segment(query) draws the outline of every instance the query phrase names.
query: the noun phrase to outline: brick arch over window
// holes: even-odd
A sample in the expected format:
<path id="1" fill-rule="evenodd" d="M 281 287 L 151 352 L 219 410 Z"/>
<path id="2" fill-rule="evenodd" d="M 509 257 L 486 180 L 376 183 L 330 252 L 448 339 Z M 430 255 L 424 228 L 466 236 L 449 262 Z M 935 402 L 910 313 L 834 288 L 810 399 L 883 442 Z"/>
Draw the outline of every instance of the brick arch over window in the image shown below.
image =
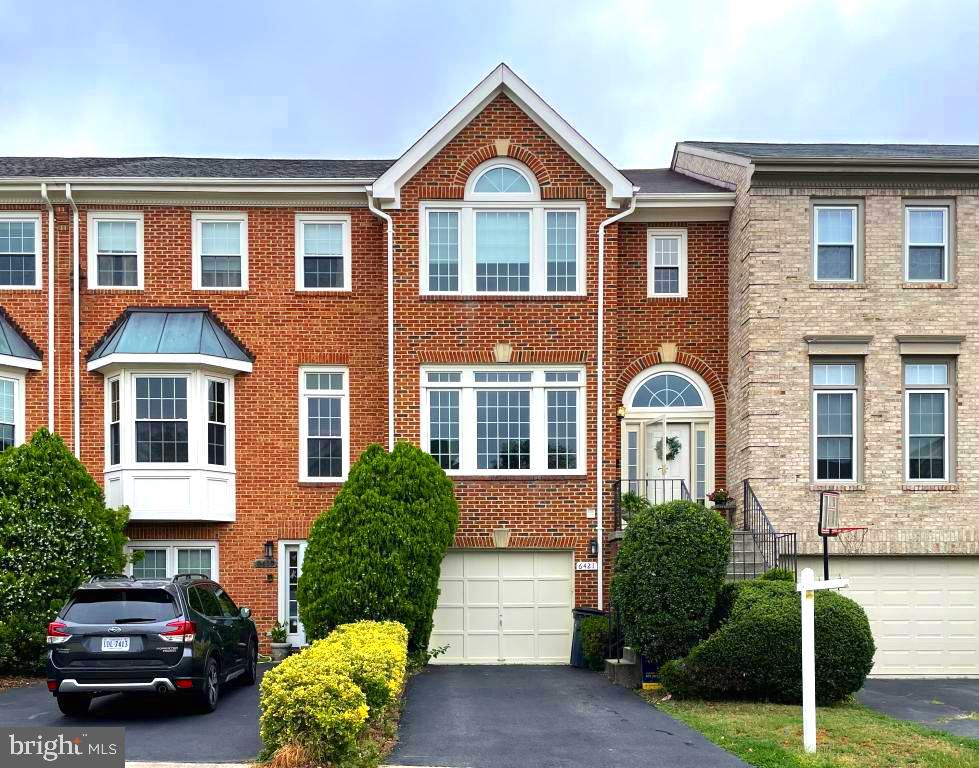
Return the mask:
<path id="1" fill-rule="evenodd" d="M 626 389 L 632 380 L 645 370 L 662 363 L 670 362 L 688 368 L 701 376 L 710 388 L 714 399 L 714 407 L 717 418 L 722 424 L 726 413 L 726 389 L 723 382 L 716 372 L 702 359 L 678 350 L 674 360 L 664 360 L 658 352 L 647 354 L 635 359 L 623 369 L 616 383 L 616 393 L 617 402 L 621 402 Z"/>
<path id="2" fill-rule="evenodd" d="M 533 153 L 521 145 L 508 144 L 506 153 L 502 154 L 498 151 L 496 143 L 491 143 L 481 147 L 470 154 L 459 167 L 455 173 L 454 184 L 464 188 L 474 169 L 484 162 L 496 158 L 507 158 L 521 162 L 532 171 L 542 189 L 552 184 L 549 171 L 541 160 Z"/>

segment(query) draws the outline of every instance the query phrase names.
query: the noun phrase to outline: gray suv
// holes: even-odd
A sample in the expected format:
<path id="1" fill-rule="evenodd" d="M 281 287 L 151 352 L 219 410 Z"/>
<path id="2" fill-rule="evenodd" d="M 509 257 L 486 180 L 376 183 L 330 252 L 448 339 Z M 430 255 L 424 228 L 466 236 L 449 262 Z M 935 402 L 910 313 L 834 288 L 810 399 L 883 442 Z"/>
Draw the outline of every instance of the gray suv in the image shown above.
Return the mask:
<path id="1" fill-rule="evenodd" d="M 257 680 L 258 637 L 248 608 L 238 608 L 224 590 L 203 574 L 181 574 L 170 580 L 135 580 L 127 576 L 95 577 L 78 588 L 48 628 L 47 683 L 64 715 L 85 715 L 94 696 L 123 692 L 170 694 L 185 693 L 204 713 L 216 709 L 220 686 L 238 678 L 249 686 Z"/>

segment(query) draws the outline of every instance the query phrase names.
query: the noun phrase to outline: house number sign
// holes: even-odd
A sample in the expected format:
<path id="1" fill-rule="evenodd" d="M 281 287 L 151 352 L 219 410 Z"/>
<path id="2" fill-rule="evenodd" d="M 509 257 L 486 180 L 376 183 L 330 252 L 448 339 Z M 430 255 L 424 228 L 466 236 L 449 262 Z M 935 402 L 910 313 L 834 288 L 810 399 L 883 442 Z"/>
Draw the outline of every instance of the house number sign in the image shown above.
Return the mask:
<path id="1" fill-rule="evenodd" d="M 596 561 L 579 561 L 575 563 L 575 567 L 576 571 L 598 571 L 598 565 Z"/>

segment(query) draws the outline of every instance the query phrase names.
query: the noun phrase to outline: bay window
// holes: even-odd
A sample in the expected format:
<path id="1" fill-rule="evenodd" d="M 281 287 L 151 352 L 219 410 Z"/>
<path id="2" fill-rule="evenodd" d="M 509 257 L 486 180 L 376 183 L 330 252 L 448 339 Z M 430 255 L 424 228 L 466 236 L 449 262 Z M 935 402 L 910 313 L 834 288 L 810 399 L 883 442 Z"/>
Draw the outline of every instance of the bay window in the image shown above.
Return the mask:
<path id="1" fill-rule="evenodd" d="M 494 366 L 477 368 L 435 367 L 422 369 L 422 444 L 447 472 L 465 474 L 576 474 L 584 471 L 584 371 L 579 368 L 518 368 Z"/>
<path id="2" fill-rule="evenodd" d="M 0 451 L 14 446 L 23 440 L 18 438 L 23 432 L 23 420 L 18 413 L 18 399 L 22 380 L 5 376 L 0 376 Z"/>

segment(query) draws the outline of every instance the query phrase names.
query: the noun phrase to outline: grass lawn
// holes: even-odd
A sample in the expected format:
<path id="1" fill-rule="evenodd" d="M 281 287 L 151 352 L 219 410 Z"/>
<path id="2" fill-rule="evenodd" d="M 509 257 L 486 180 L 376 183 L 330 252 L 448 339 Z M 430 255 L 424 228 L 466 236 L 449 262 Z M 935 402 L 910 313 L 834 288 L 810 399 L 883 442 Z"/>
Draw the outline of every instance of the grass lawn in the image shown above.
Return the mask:
<path id="1" fill-rule="evenodd" d="M 801 710 L 800 706 L 733 702 L 672 701 L 659 702 L 662 694 L 642 694 L 663 711 L 704 734 L 706 738 L 735 754 L 751 765 L 766 768 L 835 768 L 839 766 L 869 768 L 979 768 L 979 741 L 944 734 L 877 713 L 857 703 L 849 703 L 817 709 L 817 755 L 807 755 L 802 748 Z"/>

